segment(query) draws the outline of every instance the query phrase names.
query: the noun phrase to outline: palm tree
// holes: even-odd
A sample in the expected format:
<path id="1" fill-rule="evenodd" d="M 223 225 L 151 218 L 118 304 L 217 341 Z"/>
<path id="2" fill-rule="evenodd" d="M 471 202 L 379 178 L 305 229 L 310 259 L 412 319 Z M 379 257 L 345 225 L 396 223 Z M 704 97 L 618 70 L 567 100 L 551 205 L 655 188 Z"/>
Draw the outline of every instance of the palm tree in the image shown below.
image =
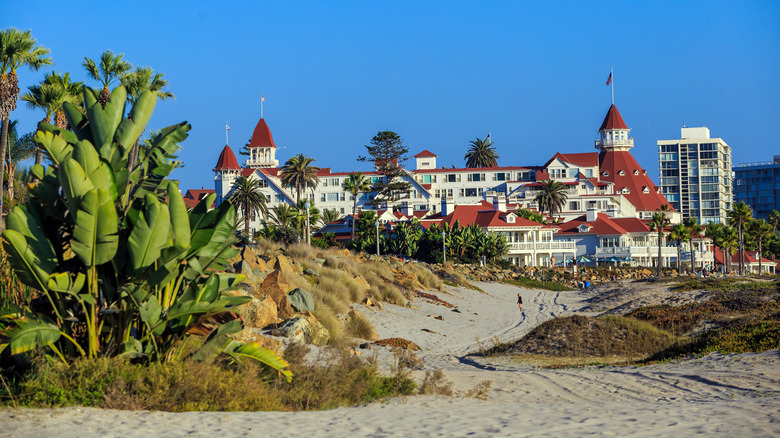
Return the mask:
<path id="1" fill-rule="evenodd" d="M 163 78 L 164 73 L 159 72 L 155 73 L 151 67 L 144 66 L 138 67 L 132 72 L 125 75 L 120 78 L 120 82 L 125 88 L 127 92 L 127 99 L 133 105 L 143 93 L 147 91 L 157 92 L 157 99 L 162 100 L 175 99 L 175 95 L 170 91 L 163 91 L 163 88 L 169 87 L 169 82 Z M 138 157 L 140 141 L 140 136 L 133 145 L 129 154 L 127 167 L 130 171 L 134 168 Z"/>
<path id="2" fill-rule="evenodd" d="M 762 260 L 763 256 L 762 251 L 762 243 L 771 236 L 772 229 L 771 225 L 762 219 L 763 220 L 754 220 L 749 224 L 748 229 L 749 233 L 756 239 L 758 252 L 757 256 L 759 263 L 759 275 L 762 275 Z"/>
<path id="3" fill-rule="evenodd" d="M 671 223 L 666 213 L 670 211 L 668 204 L 663 204 L 652 216 L 649 226 L 651 231 L 657 231 L 658 235 L 658 248 L 657 271 L 657 276 L 660 276 L 662 261 L 662 249 L 664 233 L 664 229 Z"/>
<path id="4" fill-rule="evenodd" d="M 251 237 L 249 232 L 250 218 L 257 212 L 262 212 L 264 215 L 267 211 L 266 207 L 267 199 L 261 192 L 259 180 L 252 178 L 246 178 L 242 176 L 235 181 L 230 192 L 225 200 L 236 206 L 242 213 L 242 218 L 244 225 L 244 237 L 248 239 Z"/>
<path id="5" fill-rule="evenodd" d="M 483 140 L 478 138 L 474 141 L 470 142 L 470 147 L 464 158 L 466 161 L 466 167 L 470 168 L 497 167 L 497 160 L 500 158 L 488 136 Z"/>
<path id="6" fill-rule="evenodd" d="M 343 182 L 342 187 L 344 191 L 350 193 L 353 198 L 351 239 L 354 240 L 355 234 L 356 212 L 356 207 L 359 195 L 362 193 L 369 192 L 371 188 L 371 183 L 369 179 L 362 174 L 362 172 L 356 172 L 350 174 L 348 178 Z"/>
<path id="7" fill-rule="evenodd" d="M 21 31 L 13 27 L 0 30 L 0 119 L 2 123 L 0 131 L 0 159 L 0 181 L 0 201 L 3 197 L 3 183 L 5 159 L 8 145 L 8 134 L 11 112 L 16 109 L 19 92 L 17 70 L 25 65 L 34 71 L 44 66 L 54 64 L 49 56 L 49 49 L 36 45 L 37 41 L 32 36 L 30 31 Z M 0 205 L 0 230 L 4 229 L 3 205 Z"/>
<path id="8" fill-rule="evenodd" d="M 738 245 L 738 234 L 736 230 L 731 227 L 724 226 L 722 230 L 722 245 L 725 250 L 724 257 L 724 263 L 726 264 L 727 270 L 730 273 L 732 270 L 732 258 L 733 251 Z"/>
<path id="9" fill-rule="evenodd" d="M 8 153 L 5 162 L 5 167 L 8 177 L 7 181 L 8 189 L 7 194 L 9 199 L 14 199 L 15 174 L 18 161 L 25 160 L 35 155 L 37 147 L 33 139 L 33 133 L 27 133 L 19 138 L 16 127 L 19 121 L 14 120 L 9 125 L 9 142 Z"/>
<path id="10" fill-rule="evenodd" d="M 562 209 L 565 204 L 568 197 L 566 193 L 566 188 L 564 184 L 558 181 L 551 180 L 541 182 L 540 190 L 534 200 L 538 203 L 540 211 L 548 211 L 551 221 L 553 218 L 554 214 Z"/>
<path id="11" fill-rule="evenodd" d="M 773 233 L 777 234 L 777 230 L 780 225 L 780 212 L 777 211 L 779 210 L 772 210 L 769 215 L 767 222 L 772 226 Z"/>
<path id="12" fill-rule="evenodd" d="M 678 223 L 672 227 L 670 231 L 669 238 L 677 243 L 677 268 L 678 272 L 681 272 L 681 248 L 683 242 L 688 242 L 690 239 L 689 229 L 682 223 Z"/>
<path id="13" fill-rule="evenodd" d="M 21 96 L 21 100 L 27 102 L 28 107 L 32 109 L 40 108 L 45 112 L 45 116 L 40 123 L 53 123 L 57 127 L 61 129 L 67 129 L 67 121 L 63 109 L 63 105 L 66 101 L 78 107 L 80 101 L 82 82 L 70 82 L 69 73 L 61 74 L 54 72 L 50 72 L 45 75 L 43 82 L 28 87 L 28 91 Z M 35 160 L 35 164 L 41 164 L 43 153 L 43 149 L 38 148 Z"/>
<path id="14" fill-rule="evenodd" d="M 268 213 L 268 218 L 271 224 L 278 228 L 284 228 L 291 227 L 295 224 L 296 213 L 291 205 L 284 203 L 280 203 L 270 209 Z"/>
<path id="15" fill-rule="evenodd" d="M 119 80 L 132 68 L 131 64 L 123 59 L 124 54 L 115 55 L 111 50 L 106 50 L 101 54 L 99 64 L 86 56 L 81 65 L 87 70 L 88 76 L 99 82 L 103 87 L 99 94 L 98 100 L 103 108 L 106 104 L 110 100 L 110 94 L 109 87 L 114 81 Z"/>
<path id="16" fill-rule="evenodd" d="M 740 202 L 733 205 L 732 210 L 728 213 L 729 223 L 730 226 L 735 227 L 738 233 L 739 253 L 739 275 L 744 275 L 745 270 L 744 253 L 744 232 L 745 228 L 751 220 L 753 213 L 751 208 L 743 202 Z"/>
<path id="17" fill-rule="evenodd" d="M 699 224 L 697 218 L 691 217 L 684 221 L 685 225 L 689 230 L 691 246 L 691 262 L 692 270 L 696 270 L 695 248 L 693 248 L 693 239 L 700 239 L 703 237 L 704 227 Z"/>
<path id="18" fill-rule="evenodd" d="M 334 222 L 340 219 L 343 216 L 335 209 L 324 209 L 322 213 L 320 220 L 323 226 Z"/>
<path id="19" fill-rule="evenodd" d="M 299 154 L 287 160 L 288 161 L 281 168 L 279 173 L 283 186 L 290 186 L 295 188 L 297 195 L 296 202 L 300 202 L 302 193 L 307 187 L 316 188 L 319 182 L 317 172 L 321 169 L 311 164 L 316 160 L 302 154 Z"/>
<path id="20" fill-rule="evenodd" d="M 719 248 L 724 255 L 723 237 L 725 226 L 724 224 L 711 222 L 706 225 L 705 231 L 705 235 L 711 239 L 712 239 L 714 246 Z"/>

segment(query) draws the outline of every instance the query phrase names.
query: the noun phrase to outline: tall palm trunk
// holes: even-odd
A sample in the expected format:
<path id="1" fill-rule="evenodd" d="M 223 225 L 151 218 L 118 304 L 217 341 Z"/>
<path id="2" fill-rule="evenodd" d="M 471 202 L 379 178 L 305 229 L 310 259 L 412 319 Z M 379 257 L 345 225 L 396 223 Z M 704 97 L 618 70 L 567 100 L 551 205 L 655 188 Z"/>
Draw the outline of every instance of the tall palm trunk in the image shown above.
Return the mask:
<path id="1" fill-rule="evenodd" d="M 2 202 L 4 190 L 4 179 L 6 155 L 8 140 L 8 134 L 10 119 L 10 115 L 6 115 L 2 120 L 2 126 L 0 130 L 0 157 L 3 157 L 0 160 L 0 231 L 5 230 L 5 215 L 4 217 L 5 206 Z"/>
<path id="2" fill-rule="evenodd" d="M 245 200 L 243 204 L 244 224 L 244 233 L 245 239 L 249 240 L 249 230 L 250 226 L 249 220 L 250 222 L 249 209 L 248 200 Z"/>
<path id="3" fill-rule="evenodd" d="M 739 237 L 738 249 L 739 251 L 738 264 L 739 274 L 740 276 L 744 275 L 744 248 L 743 233 L 743 229 L 741 225 L 738 227 Z"/>
<path id="4" fill-rule="evenodd" d="M 43 150 L 40 146 L 36 147 L 35 165 L 38 165 L 42 163 L 43 154 Z M 39 122 L 39 125 L 43 123 L 48 123 L 50 122 L 50 118 L 47 114 L 47 116 Z"/>
<path id="5" fill-rule="evenodd" d="M 353 206 L 352 223 L 351 236 L 351 240 L 355 241 L 354 240 L 355 237 L 356 213 L 357 195 L 354 196 Z"/>
<path id="6" fill-rule="evenodd" d="M 759 265 L 759 269 L 758 276 L 762 275 L 762 240 L 760 234 L 758 237 L 758 252 L 757 256 Z"/>
<path id="7" fill-rule="evenodd" d="M 691 270 L 693 273 L 696 269 L 695 256 L 695 251 L 693 239 L 692 239 L 689 245 L 690 245 L 691 255 Z"/>
<path id="8" fill-rule="evenodd" d="M 662 261 L 662 254 L 661 243 L 662 245 L 663 232 L 659 230 L 657 246 L 658 244 L 658 248 L 657 269 L 657 276 L 660 277 Z"/>

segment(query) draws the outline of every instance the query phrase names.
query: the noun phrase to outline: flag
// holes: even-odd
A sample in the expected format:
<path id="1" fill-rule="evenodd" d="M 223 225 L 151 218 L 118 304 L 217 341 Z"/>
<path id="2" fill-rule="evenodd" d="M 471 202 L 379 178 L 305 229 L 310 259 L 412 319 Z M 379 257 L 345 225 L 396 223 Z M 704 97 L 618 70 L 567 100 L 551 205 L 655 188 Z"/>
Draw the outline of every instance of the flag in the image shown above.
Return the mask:
<path id="1" fill-rule="evenodd" d="M 612 74 L 611 71 L 606 82 L 607 87 L 608 86 L 611 85 L 612 81 Z"/>
<path id="2" fill-rule="evenodd" d="M 264 102 L 264 97 L 261 93 L 261 102 Z"/>
<path id="3" fill-rule="evenodd" d="M 552 256 L 551 259 L 551 266 L 556 266 L 556 260 L 554 256 Z"/>
<path id="4" fill-rule="evenodd" d="M 486 141 L 484 142 L 489 143 L 491 140 L 491 135 L 490 132 L 486 138 Z"/>
<path id="5" fill-rule="evenodd" d="M 226 122 L 226 130 L 230 131 L 229 130 L 231 129 Z"/>

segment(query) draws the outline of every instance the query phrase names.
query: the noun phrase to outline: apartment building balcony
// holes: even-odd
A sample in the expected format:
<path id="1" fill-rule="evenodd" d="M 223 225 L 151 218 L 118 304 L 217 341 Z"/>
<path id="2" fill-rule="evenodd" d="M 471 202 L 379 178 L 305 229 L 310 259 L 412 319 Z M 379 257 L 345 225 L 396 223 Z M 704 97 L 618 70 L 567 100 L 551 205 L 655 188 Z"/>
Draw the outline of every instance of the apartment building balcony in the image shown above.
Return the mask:
<path id="1" fill-rule="evenodd" d="M 629 256 L 634 257 L 657 257 L 658 253 L 658 246 L 622 246 L 618 247 L 596 247 L 596 257 L 607 257 L 612 256 L 621 257 L 625 257 Z M 661 250 L 662 257 L 677 257 L 677 249 L 674 247 L 667 247 L 663 246 Z"/>
<path id="2" fill-rule="evenodd" d="M 576 250 L 576 242 L 561 242 L 553 241 L 551 242 L 520 242 L 508 243 L 509 252 L 512 253 L 523 251 L 558 251 L 563 250 L 572 251 Z"/>

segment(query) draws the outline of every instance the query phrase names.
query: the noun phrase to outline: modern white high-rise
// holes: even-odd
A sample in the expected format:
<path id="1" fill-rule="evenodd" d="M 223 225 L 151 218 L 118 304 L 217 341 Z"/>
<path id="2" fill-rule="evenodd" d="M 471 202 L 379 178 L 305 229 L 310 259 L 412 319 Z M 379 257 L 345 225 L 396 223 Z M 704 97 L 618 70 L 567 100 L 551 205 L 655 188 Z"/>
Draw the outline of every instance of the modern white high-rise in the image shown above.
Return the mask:
<path id="1" fill-rule="evenodd" d="M 697 218 L 700 224 L 714 223 L 725 223 L 727 215 L 731 209 L 733 197 L 731 149 L 721 138 L 711 138 L 709 129 L 705 127 L 682 127 L 680 140 L 658 140 L 660 184 L 661 192 L 673 207 L 682 213 L 684 219 Z"/>

